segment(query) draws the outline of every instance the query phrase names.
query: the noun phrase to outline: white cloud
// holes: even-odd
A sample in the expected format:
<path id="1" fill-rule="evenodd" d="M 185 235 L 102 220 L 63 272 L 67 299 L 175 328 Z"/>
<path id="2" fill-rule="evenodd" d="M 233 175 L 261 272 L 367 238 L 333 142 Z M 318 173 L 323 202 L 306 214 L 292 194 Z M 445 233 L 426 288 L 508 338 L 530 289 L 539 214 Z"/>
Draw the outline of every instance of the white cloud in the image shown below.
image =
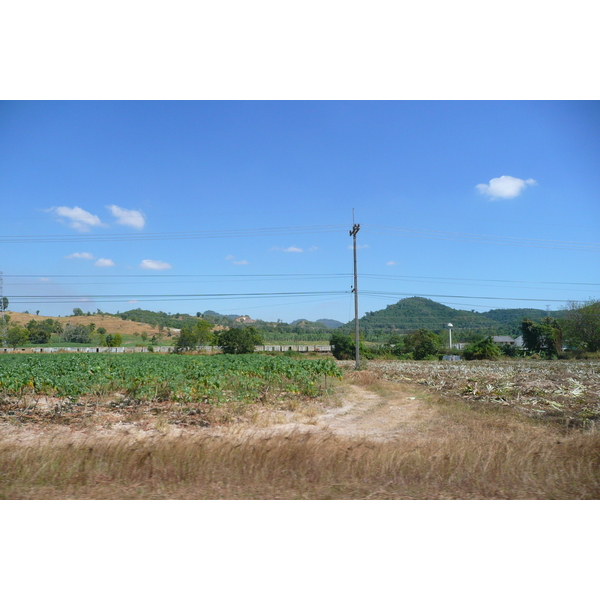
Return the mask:
<path id="1" fill-rule="evenodd" d="M 319 250 L 320 249 L 316 246 L 312 246 L 307 250 L 310 252 Z"/>
<path id="2" fill-rule="evenodd" d="M 87 252 L 83 252 L 79 253 L 74 253 L 64 257 L 66 259 L 80 259 L 93 260 L 93 257 L 94 258 L 92 254 Z"/>
<path id="3" fill-rule="evenodd" d="M 106 206 L 117 220 L 118 224 L 132 227 L 138 229 L 142 229 L 145 224 L 145 217 L 141 211 L 125 209 L 115 205 Z"/>
<path id="4" fill-rule="evenodd" d="M 494 178 L 490 180 L 489 184 L 479 184 L 475 186 L 480 193 L 488 196 L 492 199 L 510 199 L 518 196 L 528 186 L 538 185 L 535 179 L 530 179 L 524 180 L 510 176 L 504 175 L 498 178 Z"/>
<path id="5" fill-rule="evenodd" d="M 238 260 L 240 261 L 233 260 L 236 258 L 232 255 L 229 255 L 225 257 L 225 260 L 231 260 L 232 262 L 232 264 L 239 265 L 245 265 L 249 264 L 247 260 Z"/>
<path id="6" fill-rule="evenodd" d="M 94 264 L 98 267 L 109 267 L 114 266 L 115 263 L 110 259 L 103 258 L 99 258 Z"/>
<path id="7" fill-rule="evenodd" d="M 52 211 L 59 217 L 62 217 L 68 220 L 67 225 L 81 232 L 87 232 L 93 227 L 105 227 L 106 225 L 102 222 L 98 216 L 94 215 L 83 209 L 76 206 L 72 208 L 63 206 L 50 209 Z M 59 221 L 63 222 L 61 218 Z"/>
<path id="8" fill-rule="evenodd" d="M 156 270 L 162 270 L 171 269 L 172 267 L 170 264 L 162 261 L 153 260 L 149 259 L 144 259 L 139 266 L 143 269 Z"/>
<path id="9" fill-rule="evenodd" d="M 389 261 L 385 264 L 388 266 L 392 266 L 397 264 L 397 262 L 393 261 Z"/>
<path id="10" fill-rule="evenodd" d="M 271 248 L 271 251 L 280 251 L 285 252 L 300 253 L 304 252 L 304 250 L 293 245 L 292 246 L 285 248 L 279 247 L 275 247 Z"/>

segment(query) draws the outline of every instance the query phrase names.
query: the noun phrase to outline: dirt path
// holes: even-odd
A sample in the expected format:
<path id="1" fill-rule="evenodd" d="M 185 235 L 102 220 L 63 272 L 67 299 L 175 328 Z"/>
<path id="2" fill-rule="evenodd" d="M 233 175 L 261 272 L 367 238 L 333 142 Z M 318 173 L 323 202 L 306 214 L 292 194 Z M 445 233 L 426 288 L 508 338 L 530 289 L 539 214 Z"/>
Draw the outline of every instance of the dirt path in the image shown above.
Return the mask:
<path id="1" fill-rule="evenodd" d="M 276 411 L 266 409 L 262 419 L 255 423 L 243 423 L 205 428 L 185 427 L 174 425 L 161 426 L 134 422 L 113 423 L 109 429 L 97 425 L 85 429 L 60 425 L 18 425 L 0 424 L 0 437 L 6 441 L 10 440 L 28 444 L 54 439 L 79 441 L 96 437 L 106 438 L 126 436 L 132 439 L 175 437 L 193 435 L 205 435 L 219 437 L 229 436 L 260 439 L 293 432 L 341 436 L 353 438 L 368 438 L 374 441 L 384 441 L 424 436 L 437 420 L 438 412 L 420 396 L 420 391 L 402 384 L 379 382 L 377 386 L 343 382 L 336 391 L 333 401 L 323 409 L 313 406 L 313 410 L 301 408 L 297 411 Z"/>
<path id="2" fill-rule="evenodd" d="M 264 426 L 240 426 L 230 432 L 245 437 L 268 437 L 273 435 L 293 432 L 322 434 L 353 438 L 366 438 L 376 441 L 385 441 L 421 437 L 435 424 L 439 413 L 419 395 L 420 391 L 398 384 L 385 384 L 374 387 L 350 383 L 345 383 L 337 393 L 341 405 L 326 408 L 322 413 L 308 417 L 301 412 L 286 414 L 286 423 L 277 423 Z"/>

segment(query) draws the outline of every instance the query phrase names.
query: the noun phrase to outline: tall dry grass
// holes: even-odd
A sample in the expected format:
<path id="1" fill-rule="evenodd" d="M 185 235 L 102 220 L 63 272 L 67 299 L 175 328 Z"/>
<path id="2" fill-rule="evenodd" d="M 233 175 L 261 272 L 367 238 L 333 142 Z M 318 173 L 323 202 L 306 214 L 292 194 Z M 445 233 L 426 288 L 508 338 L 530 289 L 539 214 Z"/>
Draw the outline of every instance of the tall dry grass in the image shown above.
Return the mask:
<path id="1" fill-rule="evenodd" d="M 78 498 L 317 499 L 600 499 L 600 436 L 597 432 L 558 434 L 543 428 L 506 432 L 491 427 L 467 432 L 454 431 L 434 439 L 373 443 L 366 440 L 347 440 L 330 435 L 298 433 L 267 438 L 213 437 L 204 434 L 133 441 L 126 435 L 97 438 L 77 443 L 61 437 L 29 445 L 7 441 L 0 442 L 0 497 L 6 499 Z"/>

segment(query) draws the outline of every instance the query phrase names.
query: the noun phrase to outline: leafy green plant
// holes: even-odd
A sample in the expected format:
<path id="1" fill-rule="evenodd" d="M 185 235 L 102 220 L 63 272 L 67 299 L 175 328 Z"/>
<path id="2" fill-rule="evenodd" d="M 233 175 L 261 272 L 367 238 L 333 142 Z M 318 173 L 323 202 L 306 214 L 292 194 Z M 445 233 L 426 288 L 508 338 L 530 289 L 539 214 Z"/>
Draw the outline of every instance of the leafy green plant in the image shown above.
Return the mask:
<path id="1" fill-rule="evenodd" d="M 466 360 L 495 360 L 501 355 L 500 350 L 493 341 L 491 336 L 488 337 L 480 341 L 470 345 L 464 350 L 463 355 Z"/>
<path id="2" fill-rule="evenodd" d="M 256 345 L 262 345 L 262 338 L 258 330 L 253 327 L 243 327 L 241 328 L 235 328 L 220 332 L 217 337 L 217 341 L 224 354 L 250 354 L 254 352 Z"/>

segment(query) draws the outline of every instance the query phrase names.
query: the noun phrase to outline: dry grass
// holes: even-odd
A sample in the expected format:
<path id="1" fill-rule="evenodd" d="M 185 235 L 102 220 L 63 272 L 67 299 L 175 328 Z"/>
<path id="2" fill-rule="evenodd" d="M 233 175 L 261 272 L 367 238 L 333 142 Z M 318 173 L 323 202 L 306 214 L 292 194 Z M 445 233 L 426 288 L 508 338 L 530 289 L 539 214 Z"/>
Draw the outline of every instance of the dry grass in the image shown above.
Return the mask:
<path id="1" fill-rule="evenodd" d="M 151 416 L 143 405 L 124 405 L 87 416 L 88 421 L 69 422 L 57 430 L 41 426 L 32 434 L 30 425 L 15 426 L 13 433 L 0 441 L 0 498 L 7 499 L 366 499 L 600 499 L 600 432 L 594 427 L 575 429 L 550 421 L 536 421 L 506 405 L 489 402 L 467 403 L 458 394 L 441 393 L 429 384 L 387 382 L 388 374 L 372 369 L 346 373 L 346 383 L 338 385 L 333 395 L 308 403 L 292 398 L 284 403 L 253 405 L 232 404 L 211 408 L 211 415 L 186 412 L 209 407 L 178 406 L 174 403 L 153 403 Z M 383 399 L 410 395 L 434 413 L 429 421 L 396 439 L 379 442 L 366 438 L 350 438 L 317 429 L 310 432 L 273 433 L 278 429 L 252 429 L 290 423 L 315 423 L 323 408 L 339 405 L 347 383 L 358 385 Z M 117 420 L 111 430 L 108 414 Z"/>
<path id="2" fill-rule="evenodd" d="M 33 436 L 19 440 L 7 438 L 0 442 L 0 499 L 98 498 L 113 499 L 537 499 L 600 499 L 600 433 L 594 430 L 580 432 L 533 422 L 502 407 L 484 406 L 475 411 L 459 400 L 442 401 L 428 392 L 420 396 L 437 409 L 437 415 L 426 435 L 408 435 L 403 439 L 378 443 L 366 438 L 350 439 L 324 432 L 250 433 L 247 426 L 287 423 L 286 412 L 264 409 L 235 415 L 236 407 L 230 407 L 229 417 L 221 420 L 223 427 L 198 430 L 176 428 L 160 415 L 146 436 L 121 430 L 88 432 L 78 437 L 68 433 Z M 306 418 L 319 412 L 317 405 L 285 406 L 286 411 L 301 410 Z M 391 395 L 395 385 L 359 374 L 351 378 L 373 379 L 372 386 L 386 387 Z"/>
<path id="3" fill-rule="evenodd" d="M 367 440 L 351 441 L 315 434 L 296 434 L 259 439 L 214 438 L 208 434 L 173 438 L 165 434 L 155 439 L 133 440 L 125 436 L 91 439 L 77 443 L 59 438 L 26 446 L 0 442 L 1 498 L 92 498 L 301 499 L 363 499 L 367 498 L 394 499 L 588 499 L 600 497 L 600 435 L 580 434 L 569 437 L 550 435 L 541 430 L 535 435 L 503 434 L 489 429 L 468 437 L 453 434 L 419 443 L 413 441 L 375 444 Z"/>

